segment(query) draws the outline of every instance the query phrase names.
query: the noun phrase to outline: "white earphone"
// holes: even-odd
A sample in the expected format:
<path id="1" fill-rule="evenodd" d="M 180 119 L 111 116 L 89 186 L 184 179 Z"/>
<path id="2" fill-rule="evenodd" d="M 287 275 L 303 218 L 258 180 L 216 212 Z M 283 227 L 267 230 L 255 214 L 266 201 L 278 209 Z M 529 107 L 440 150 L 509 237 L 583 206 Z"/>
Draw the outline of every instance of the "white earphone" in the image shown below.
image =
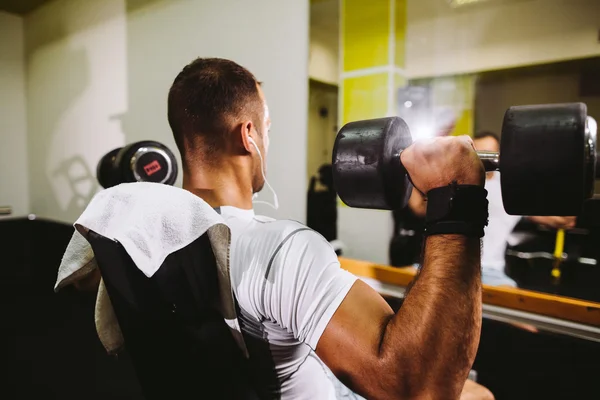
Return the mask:
<path id="1" fill-rule="evenodd" d="M 273 194 L 273 204 L 265 201 L 254 200 L 258 197 L 258 193 L 253 193 L 253 203 L 260 204 L 264 204 L 268 205 L 277 210 L 279 206 L 277 194 L 276 193 L 269 183 L 266 177 L 264 170 L 264 163 L 262 155 L 256 143 L 251 136 L 248 135 L 248 140 L 252 143 L 256 150 L 258 154 L 259 158 L 261 162 L 261 171 L 264 181 L 266 185 Z"/>

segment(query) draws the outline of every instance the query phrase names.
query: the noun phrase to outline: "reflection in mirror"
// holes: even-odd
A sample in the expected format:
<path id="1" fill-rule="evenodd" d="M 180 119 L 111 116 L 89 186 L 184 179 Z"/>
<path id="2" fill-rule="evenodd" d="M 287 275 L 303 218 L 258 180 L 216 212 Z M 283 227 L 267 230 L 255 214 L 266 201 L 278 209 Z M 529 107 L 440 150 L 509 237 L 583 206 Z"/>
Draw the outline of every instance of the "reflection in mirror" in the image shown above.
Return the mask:
<path id="1" fill-rule="evenodd" d="M 589 13 L 600 12 L 600 3 L 590 0 L 565 3 L 560 1 L 515 1 L 503 0 L 456 2 L 429 0 L 389 0 L 365 3 L 355 1 L 317 0 L 311 2 L 310 52 L 311 104 L 309 108 L 308 181 L 315 177 L 325 148 L 329 151 L 333 138 L 329 131 L 316 136 L 313 122 L 318 120 L 313 95 L 316 80 L 337 88 L 337 127 L 352 121 L 395 115 L 403 118 L 409 126 L 414 140 L 451 135 L 473 136 L 478 150 L 499 151 L 504 113 L 510 107 L 520 105 L 585 102 L 589 117 L 600 115 L 600 60 L 597 45 L 597 27 Z M 598 238 L 598 207 L 593 199 L 586 202 L 580 214 L 567 217 L 537 216 L 509 216 L 503 209 L 499 171 L 487 175 L 486 186 L 490 203 L 490 221 L 483 243 L 483 282 L 490 285 L 515 287 L 600 302 L 596 283 L 600 279 L 599 252 L 594 245 Z M 344 256 L 393 266 L 419 268 L 425 203 L 416 190 L 408 207 L 391 211 L 352 209 L 338 200 L 335 237 L 344 244 Z M 552 29 L 546 24 L 531 23 L 540 19 L 557 22 Z M 506 20 L 511 20 L 511 29 L 506 29 Z M 556 181 L 556 190 L 560 191 L 561 183 Z"/>

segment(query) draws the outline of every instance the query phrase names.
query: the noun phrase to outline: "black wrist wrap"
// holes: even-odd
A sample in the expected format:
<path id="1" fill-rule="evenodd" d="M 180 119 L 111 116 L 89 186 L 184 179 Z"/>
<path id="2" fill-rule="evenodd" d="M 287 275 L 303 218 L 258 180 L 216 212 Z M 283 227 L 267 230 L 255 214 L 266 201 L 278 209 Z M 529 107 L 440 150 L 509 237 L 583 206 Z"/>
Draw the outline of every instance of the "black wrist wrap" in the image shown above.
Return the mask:
<path id="1" fill-rule="evenodd" d="M 480 186 L 472 185 L 460 185 L 453 183 L 447 186 L 430 190 L 427 194 L 427 209 L 424 236 L 447 234 L 458 234 L 481 239 L 484 235 L 484 229 L 488 224 L 488 209 L 487 190 Z"/>

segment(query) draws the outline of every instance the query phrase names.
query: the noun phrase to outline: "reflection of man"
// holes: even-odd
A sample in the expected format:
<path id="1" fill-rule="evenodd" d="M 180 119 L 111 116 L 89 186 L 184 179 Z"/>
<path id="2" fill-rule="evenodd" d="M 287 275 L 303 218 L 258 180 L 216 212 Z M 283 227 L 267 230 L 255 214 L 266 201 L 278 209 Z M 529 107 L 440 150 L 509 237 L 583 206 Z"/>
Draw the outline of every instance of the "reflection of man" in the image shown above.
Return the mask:
<path id="1" fill-rule="evenodd" d="M 426 207 L 426 203 L 421 195 L 414 187 L 407 207 L 393 210 L 393 217 L 394 223 L 393 234 L 389 249 L 389 259 L 390 265 L 398 267 L 405 267 L 420 263 L 421 253 L 421 249 L 423 241 L 423 232 L 425 224 Z"/>
<path id="2" fill-rule="evenodd" d="M 501 193 L 500 174 L 496 172 L 487 172 L 485 187 L 488 191 L 489 209 L 489 223 L 485 230 L 485 235 L 482 242 L 482 279 L 484 283 L 492 285 L 505 285 L 516 286 L 516 283 L 505 274 L 505 252 L 510 235 L 521 217 L 508 215 L 504 210 Z M 418 248 L 395 247 L 398 239 L 394 238 L 391 245 L 392 265 L 399 266 L 406 266 L 418 261 L 421 249 L 421 241 L 410 244 Z M 413 190 L 407 209 L 399 214 L 400 218 L 405 217 L 408 212 L 411 216 L 407 221 L 420 221 L 420 223 L 411 222 L 413 226 L 422 226 L 425 217 L 426 203 L 422 195 L 415 190 Z M 536 216 L 527 216 L 528 220 L 551 229 L 572 229 L 575 225 L 576 217 Z M 495 133 L 487 131 L 475 133 L 473 140 L 476 150 L 498 152 L 500 148 L 500 139 Z M 410 254 L 411 261 L 405 262 L 405 258 L 398 257 L 398 253 Z M 402 263 L 394 263 L 394 260 L 402 260 Z"/>
<path id="3" fill-rule="evenodd" d="M 485 187 L 488 191 L 489 209 L 489 224 L 486 228 L 483 240 L 481 265 L 483 269 L 482 279 L 484 283 L 495 285 L 507 285 L 516 286 L 515 282 L 504 274 L 505 263 L 505 255 L 508 238 L 521 217 L 508 215 L 504 210 L 501 193 L 500 176 L 499 172 L 488 172 L 486 176 L 486 182 Z M 498 152 L 500 148 L 500 139 L 496 133 L 485 131 L 474 134 L 474 144 L 476 149 L 480 151 L 487 151 Z M 551 217 L 531 216 L 527 218 L 533 222 L 554 229 L 569 229 L 575 227 L 575 217 Z"/>
<path id="4" fill-rule="evenodd" d="M 317 189 L 317 177 L 312 177 L 310 183 L 307 200 L 307 226 L 320 233 L 327 240 L 331 242 L 337 239 L 337 195 L 333 187 L 333 170 L 331 164 L 325 164 L 320 167 L 318 172 L 319 176 L 318 181 L 323 190 Z"/>

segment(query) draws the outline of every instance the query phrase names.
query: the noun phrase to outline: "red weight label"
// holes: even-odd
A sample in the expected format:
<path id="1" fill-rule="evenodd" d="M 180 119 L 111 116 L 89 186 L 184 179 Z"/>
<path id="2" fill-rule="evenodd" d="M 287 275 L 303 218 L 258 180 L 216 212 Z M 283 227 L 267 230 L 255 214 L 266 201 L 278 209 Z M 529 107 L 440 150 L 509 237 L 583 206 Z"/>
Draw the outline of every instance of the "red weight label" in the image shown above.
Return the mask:
<path id="1" fill-rule="evenodd" d="M 144 171 L 146 172 L 147 176 L 150 176 L 159 171 L 163 168 L 161 166 L 158 162 L 158 161 L 155 160 L 151 162 L 143 167 Z"/>

